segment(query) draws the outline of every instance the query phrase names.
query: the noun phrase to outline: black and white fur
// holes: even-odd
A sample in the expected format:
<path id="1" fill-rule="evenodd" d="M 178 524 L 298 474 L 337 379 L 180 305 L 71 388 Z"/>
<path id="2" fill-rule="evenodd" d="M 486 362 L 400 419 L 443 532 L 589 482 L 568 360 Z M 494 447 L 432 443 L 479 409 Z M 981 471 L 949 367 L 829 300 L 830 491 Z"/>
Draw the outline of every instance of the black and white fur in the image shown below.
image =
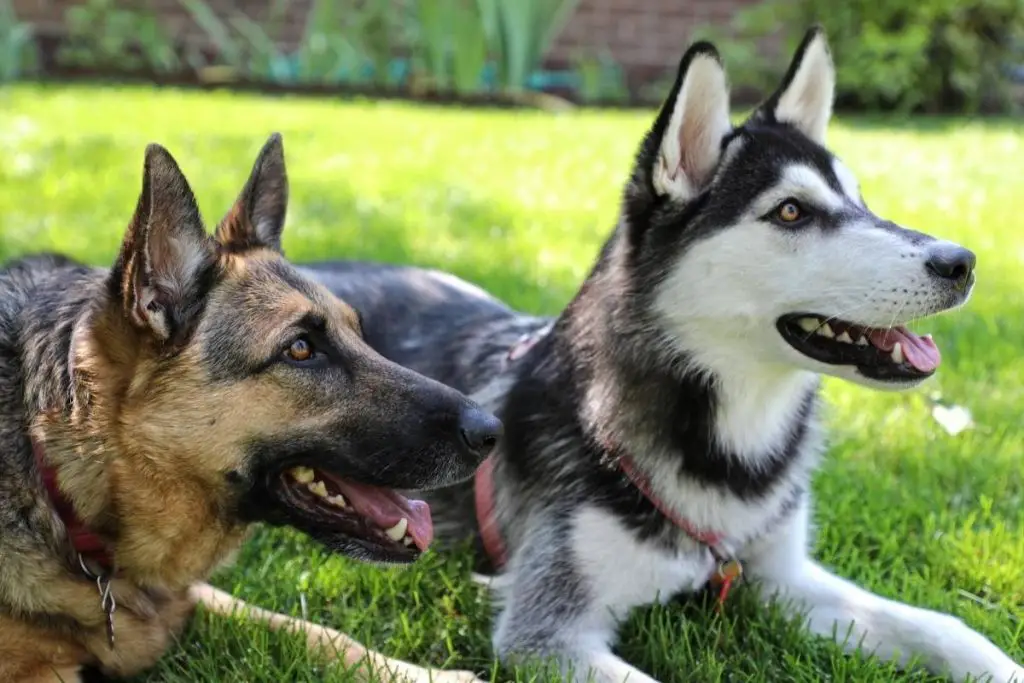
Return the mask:
<path id="1" fill-rule="evenodd" d="M 776 597 L 796 615 L 807 615 L 811 632 L 847 642 L 904 664 L 915 658 L 930 670 L 961 680 L 970 675 L 1024 683 L 1024 668 L 958 619 L 874 595 L 829 572 L 809 557 L 810 479 L 824 446 L 817 413 L 820 373 L 879 388 L 905 388 L 920 380 L 886 381 L 864 375 L 857 367 L 813 361 L 784 340 L 775 323 L 793 311 L 815 311 L 883 329 L 965 303 L 974 280 L 937 275 L 934 260 L 961 259 L 969 272 L 974 258 L 961 247 L 894 225 L 867 209 L 853 174 L 824 147 L 836 76 L 824 34 L 812 28 L 799 48 L 781 87 L 738 129 L 730 125 L 727 75 L 713 46 L 698 42 L 684 56 L 674 88 L 640 148 L 616 228 L 576 297 L 556 320 L 521 315 L 472 285 L 435 271 L 357 263 L 308 265 L 309 271 L 362 312 L 367 341 L 386 356 L 469 394 L 504 419 L 505 433 L 495 463 L 496 513 L 512 559 L 492 584 L 502 602 L 492 642 L 506 662 L 553 655 L 568 679 L 639 683 L 653 680 L 612 653 L 617 624 L 632 608 L 703 588 L 716 565 L 708 551 L 670 523 L 617 469 L 605 443 L 618 444 L 652 478 L 657 496 L 698 527 L 723 532 L 766 598 Z M 476 530 L 472 490 L 464 484 L 430 498 L 441 537 L 459 539 Z M 813 220 L 795 229 L 765 218 L 788 197 L 814 208 Z M 543 335 L 524 357 L 509 362 L 507 352 L 525 332 Z"/>

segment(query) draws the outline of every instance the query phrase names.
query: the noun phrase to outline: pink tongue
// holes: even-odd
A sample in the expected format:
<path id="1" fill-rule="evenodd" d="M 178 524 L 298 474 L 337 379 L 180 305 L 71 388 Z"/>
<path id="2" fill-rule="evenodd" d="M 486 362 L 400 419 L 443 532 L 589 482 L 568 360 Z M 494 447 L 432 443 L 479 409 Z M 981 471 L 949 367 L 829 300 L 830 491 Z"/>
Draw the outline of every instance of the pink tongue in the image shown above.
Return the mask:
<path id="1" fill-rule="evenodd" d="M 433 526 L 428 504 L 424 501 L 407 499 L 395 492 L 387 489 L 330 478 L 354 509 L 361 515 L 368 518 L 383 529 L 391 528 L 403 518 L 408 520 L 407 533 L 421 551 L 425 551 L 433 540 Z"/>
<path id="2" fill-rule="evenodd" d="M 916 369 L 922 372 L 931 372 L 940 364 L 941 358 L 939 350 L 930 337 L 920 337 L 904 327 L 900 326 L 890 329 L 872 329 L 868 331 L 868 337 L 872 345 L 881 350 L 887 352 L 892 350 L 896 343 L 900 343 L 902 352 L 906 362 Z"/>

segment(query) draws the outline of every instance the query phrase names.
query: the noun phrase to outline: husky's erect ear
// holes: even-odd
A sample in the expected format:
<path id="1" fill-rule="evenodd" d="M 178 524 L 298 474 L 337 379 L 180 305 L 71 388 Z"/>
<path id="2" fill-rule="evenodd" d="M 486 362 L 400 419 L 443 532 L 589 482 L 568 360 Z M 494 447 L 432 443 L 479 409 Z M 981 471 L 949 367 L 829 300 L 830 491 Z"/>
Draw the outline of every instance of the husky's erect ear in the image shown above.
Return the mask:
<path id="1" fill-rule="evenodd" d="M 648 137 L 648 144 L 657 145 L 650 177 L 655 191 L 660 195 L 667 195 L 682 201 L 692 200 L 709 182 L 720 159 L 722 140 L 732 129 L 729 117 L 729 90 L 726 75 L 717 50 L 709 43 L 701 41 L 692 45 L 682 58 L 677 77 L 669 96 L 665 102 Z"/>
<path id="2" fill-rule="evenodd" d="M 222 247 L 230 251 L 241 252 L 257 248 L 267 248 L 281 252 L 281 235 L 285 222 L 288 194 L 288 185 L 281 134 L 273 133 L 260 151 L 247 182 L 229 212 L 218 224 L 215 235 Z"/>
<path id="3" fill-rule="evenodd" d="M 151 144 L 146 148 L 142 188 L 134 215 L 126 233 L 117 262 L 111 273 L 111 289 L 117 293 L 125 315 L 133 326 L 146 332 L 162 345 L 176 345 L 188 332 L 199 313 L 216 258 L 214 247 L 204 228 L 194 196 L 185 177 L 169 152 L 160 145 Z"/>
<path id="4" fill-rule="evenodd" d="M 816 25 L 809 29 L 798 48 L 779 89 L 760 106 L 750 119 L 754 120 L 771 121 L 791 125 L 818 144 L 824 144 L 827 127 L 831 116 L 835 90 L 836 78 L 835 70 L 824 29 Z"/>

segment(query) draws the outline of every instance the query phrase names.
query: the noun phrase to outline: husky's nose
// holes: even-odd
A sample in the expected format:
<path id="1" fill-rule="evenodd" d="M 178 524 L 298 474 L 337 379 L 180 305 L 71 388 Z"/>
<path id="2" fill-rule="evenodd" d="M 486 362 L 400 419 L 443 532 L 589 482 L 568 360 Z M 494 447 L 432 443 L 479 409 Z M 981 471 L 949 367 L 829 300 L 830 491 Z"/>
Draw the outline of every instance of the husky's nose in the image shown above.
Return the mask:
<path id="1" fill-rule="evenodd" d="M 497 417 L 478 408 L 468 407 L 462 410 L 459 419 L 460 436 L 464 445 L 471 454 L 482 460 L 488 456 L 496 445 L 503 432 L 503 424 Z"/>
<path id="2" fill-rule="evenodd" d="M 935 276 L 949 281 L 958 289 L 963 289 L 970 281 L 976 262 L 976 257 L 973 252 L 958 245 L 952 244 L 941 244 L 932 248 L 925 265 Z"/>

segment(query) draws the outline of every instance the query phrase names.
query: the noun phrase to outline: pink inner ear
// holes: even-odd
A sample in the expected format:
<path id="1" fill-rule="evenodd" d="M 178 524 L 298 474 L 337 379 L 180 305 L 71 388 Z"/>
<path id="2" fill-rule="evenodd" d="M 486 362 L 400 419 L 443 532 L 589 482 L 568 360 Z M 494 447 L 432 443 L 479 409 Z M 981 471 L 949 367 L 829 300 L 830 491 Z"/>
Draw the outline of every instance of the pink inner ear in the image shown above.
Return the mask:
<path id="1" fill-rule="evenodd" d="M 721 140 L 732 129 L 729 117 L 729 91 L 725 75 L 720 63 L 708 58 L 697 58 L 690 67 L 676 101 L 672 121 L 679 128 L 675 133 L 678 149 L 678 168 L 665 169 L 683 196 L 689 196 L 701 190 L 711 179 L 721 157 Z M 681 180 L 685 181 L 685 189 L 679 186 Z"/>

